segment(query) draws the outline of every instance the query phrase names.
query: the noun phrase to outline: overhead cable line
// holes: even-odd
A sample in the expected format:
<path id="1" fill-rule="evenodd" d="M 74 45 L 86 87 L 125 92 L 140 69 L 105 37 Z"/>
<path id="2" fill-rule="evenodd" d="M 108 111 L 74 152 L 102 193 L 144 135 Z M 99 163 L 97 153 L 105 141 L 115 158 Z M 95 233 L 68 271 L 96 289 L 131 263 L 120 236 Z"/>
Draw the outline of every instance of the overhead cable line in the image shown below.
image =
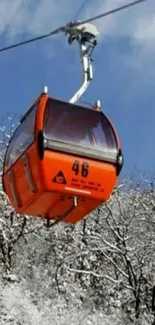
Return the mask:
<path id="1" fill-rule="evenodd" d="M 0 51 L 1 52 L 5 51 L 28 44 L 29 43 L 35 42 L 43 39 L 57 34 L 61 32 L 67 33 L 67 28 L 72 26 L 74 27 L 79 26 L 92 21 L 100 19 L 115 13 L 126 9 L 133 6 L 137 5 L 143 2 L 150 1 L 148 0 L 138 0 L 133 2 L 132 2 L 122 6 L 116 8 L 101 14 L 88 19 L 80 22 L 71 23 L 64 26 L 59 27 L 51 32 L 34 38 L 24 41 L 18 43 L 5 47 L 1 48 Z"/>
<path id="2" fill-rule="evenodd" d="M 132 2 L 113 9 L 101 14 L 88 19 L 81 21 L 83 22 L 78 22 L 73 25 L 78 26 L 82 24 L 83 24 L 96 20 L 100 19 L 115 13 L 129 8 L 139 4 L 143 2 L 149 1 L 147 0 L 138 0 L 133 2 Z"/>

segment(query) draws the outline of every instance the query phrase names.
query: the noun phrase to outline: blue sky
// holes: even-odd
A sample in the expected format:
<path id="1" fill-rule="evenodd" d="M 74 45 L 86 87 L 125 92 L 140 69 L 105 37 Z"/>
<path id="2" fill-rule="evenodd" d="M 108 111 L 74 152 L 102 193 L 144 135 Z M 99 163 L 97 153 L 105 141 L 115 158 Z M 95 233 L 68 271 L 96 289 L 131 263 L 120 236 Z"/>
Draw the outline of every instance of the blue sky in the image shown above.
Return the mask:
<path id="1" fill-rule="evenodd" d="M 101 33 L 98 44 L 94 52 L 94 80 L 81 100 L 93 103 L 97 99 L 101 100 L 104 112 L 110 117 L 116 128 L 120 137 L 125 160 L 123 173 L 130 174 L 135 168 L 152 173 L 155 169 L 155 47 L 155 0 L 148 0 L 147 2 L 107 18 L 95 22 Z M 0 53 L 0 75 L 1 81 L 0 85 L 1 105 L 0 114 L 1 120 L 8 114 L 12 116 L 23 113 L 40 93 L 44 85 L 48 85 L 50 95 L 57 98 L 69 100 L 81 83 L 81 70 L 78 47 L 75 45 L 69 46 L 64 34 L 16 49 Z M 48 32 L 72 19 L 83 1 L 67 0 L 43 0 L 23 1 L 16 15 L 12 21 L 13 15 L 20 2 L 19 0 L 12 0 L 10 5 L 10 0 L 0 0 L 0 47 L 22 40 Z M 80 15 L 79 19 L 84 19 L 129 2 L 125 0 L 88 0 L 84 10 Z M 7 25 L 10 21 L 11 26 L 6 33 Z"/>

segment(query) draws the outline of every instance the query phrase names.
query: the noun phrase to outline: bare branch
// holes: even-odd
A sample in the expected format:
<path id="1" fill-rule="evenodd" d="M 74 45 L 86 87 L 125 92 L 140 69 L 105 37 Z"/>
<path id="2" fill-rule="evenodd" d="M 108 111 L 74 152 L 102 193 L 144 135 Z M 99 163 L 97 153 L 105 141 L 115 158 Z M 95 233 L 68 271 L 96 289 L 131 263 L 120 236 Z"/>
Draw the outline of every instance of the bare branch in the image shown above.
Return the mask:
<path id="1" fill-rule="evenodd" d="M 112 278 L 107 275 L 102 274 L 102 275 L 92 271 L 82 270 L 75 269 L 67 267 L 65 268 L 70 272 L 84 274 L 91 275 L 98 278 L 104 278 L 116 284 L 117 284 L 121 281 L 116 280 Z"/>

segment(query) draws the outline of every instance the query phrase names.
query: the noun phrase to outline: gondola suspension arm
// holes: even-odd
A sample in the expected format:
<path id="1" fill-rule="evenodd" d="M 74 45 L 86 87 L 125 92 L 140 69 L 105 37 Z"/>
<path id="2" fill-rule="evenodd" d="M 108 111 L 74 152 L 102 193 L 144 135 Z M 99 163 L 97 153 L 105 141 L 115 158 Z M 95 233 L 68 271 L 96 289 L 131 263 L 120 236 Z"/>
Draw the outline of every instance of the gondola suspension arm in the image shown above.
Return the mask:
<path id="1" fill-rule="evenodd" d="M 81 87 L 79 89 L 73 96 L 70 100 L 69 102 L 72 103 L 76 103 L 83 94 L 87 89 L 90 83 L 93 78 L 93 70 L 92 68 L 91 57 L 88 56 L 88 54 L 86 54 L 87 49 L 85 45 L 84 44 L 80 44 L 80 50 L 83 72 L 84 74 L 83 83 Z"/>
<path id="2" fill-rule="evenodd" d="M 66 33 L 70 35 L 69 36 L 68 40 L 69 44 L 72 44 L 75 39 L 78 43 L 79 43 L 81 60 L 83 73 L 83 84 L 70 100 L 69 102 L 72 103 L 76 103 L 83 94 L 87 89 L 90 83 L 93 78 L 92 57 L 92 53 L 94 48 L 97 44 L 97 39 L 99 35 L 99 33 L 95 25 L 87 23 L 79 26 L 76 26 L 73 24 L 66 27 Z"/>
<path id="3" fill-rule="evenodd" d="M 71 44 L 76 40 L 78 42 L 80 49 L 80 54 L 83 73 L 83 82 L 81 86 L 78 90 L 69 101 L 71 103 L 75 104 L 87 89 L 89 85 L 93 78 L 92 56 L 92 51 L 93 53 L 94 48 L 97 44 L 97 39 L 99 36 L 99 32 L 95 25 L 89 23 L 85 23 L 80 25 L 75 25 L 79 23 L 80 22 L 71 23 L 60 29 L 67 35 L 69 35 L 68 38 L 68 43 Z M 100 109 L 100 103 L 98 100 L 96 103 L 96 108 Z M 48 89 L 46 86 L 44 89 L 44 93 L 48 93 Z"/>

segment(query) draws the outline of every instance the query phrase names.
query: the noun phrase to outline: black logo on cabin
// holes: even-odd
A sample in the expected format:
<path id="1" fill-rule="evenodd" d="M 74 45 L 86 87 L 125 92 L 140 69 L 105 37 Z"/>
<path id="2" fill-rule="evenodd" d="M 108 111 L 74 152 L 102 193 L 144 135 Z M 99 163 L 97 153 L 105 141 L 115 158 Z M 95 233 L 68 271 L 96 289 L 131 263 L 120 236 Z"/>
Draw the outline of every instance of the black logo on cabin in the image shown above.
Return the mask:
<path id="1" fill-rule="evenodd" d="M 52 182 L 59 184 L 66 184 L 67 183 L 63 173 L 62 171 L 59 171 L 57 175 L 53 178 Z"/>

